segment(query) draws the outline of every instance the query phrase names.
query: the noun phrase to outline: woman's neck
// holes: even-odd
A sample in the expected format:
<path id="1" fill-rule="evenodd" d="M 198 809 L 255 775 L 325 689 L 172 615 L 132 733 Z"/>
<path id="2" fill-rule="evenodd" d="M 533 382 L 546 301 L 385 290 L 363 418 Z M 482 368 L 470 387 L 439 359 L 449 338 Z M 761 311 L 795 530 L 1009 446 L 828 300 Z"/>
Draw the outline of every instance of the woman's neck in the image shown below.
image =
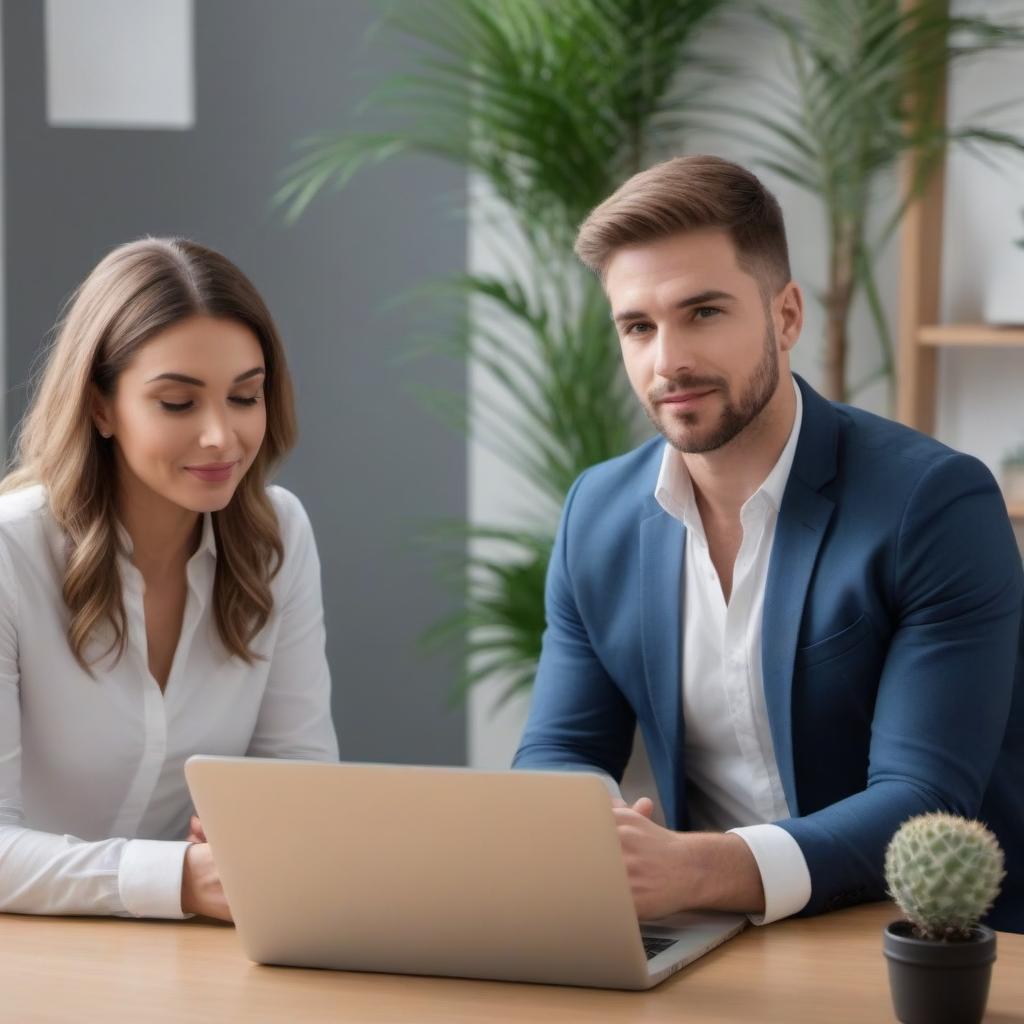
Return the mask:
<path id="1" fill-rule="evenodd" d="M 182 569 L 197 549 L 201 538 L 202 518 L 200 514 L 172 503 L 148 488 L 130 485 L 119 489 L 117 508 L 118 517 L 132 541 L 132 562 L 145 577 L 159 577 Z"/>

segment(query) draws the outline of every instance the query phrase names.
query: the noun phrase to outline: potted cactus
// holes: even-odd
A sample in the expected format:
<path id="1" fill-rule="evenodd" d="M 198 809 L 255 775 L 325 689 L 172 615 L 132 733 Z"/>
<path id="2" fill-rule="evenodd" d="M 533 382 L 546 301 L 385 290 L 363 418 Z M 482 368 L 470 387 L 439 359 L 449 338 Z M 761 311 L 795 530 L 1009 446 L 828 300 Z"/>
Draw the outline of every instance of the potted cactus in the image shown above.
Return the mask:
<path id="1" fill-rule="evenodd" d="M 1003 853 L 992 833 L 978 822 L 943 813 L 930 813 L 907 820 L 895 834 L 884 857 L 887 889 L 906 917 L 885 927 L 884 950 L 888 962 L 891 993 L 897 1018 L 905 1024 L 971 1024 L 982 1021 L 996 949 L 996 932 L 979 922 L 991 907 L 1004 876 Z"/>

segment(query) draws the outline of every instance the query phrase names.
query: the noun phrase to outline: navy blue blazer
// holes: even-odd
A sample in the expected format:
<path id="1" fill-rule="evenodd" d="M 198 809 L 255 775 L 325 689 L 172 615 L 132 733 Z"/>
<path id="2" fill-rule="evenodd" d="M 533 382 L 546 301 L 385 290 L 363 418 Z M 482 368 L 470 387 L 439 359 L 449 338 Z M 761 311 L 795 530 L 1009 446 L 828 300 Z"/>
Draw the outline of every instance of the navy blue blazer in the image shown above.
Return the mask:
<path id="1" fill-rule="evenodd" d="M 994 830 L 1006 853 L 1008 875 L 988 923 L 1005 930 L 1024 931 L 1024 640 L 1021 623 L 1024 572 L 1000 491 L 985 465 L 910 429 L 860 410 L 827 402 L 797 377 L 805 405 L 799 440 L 777 523 L 765 590 L 762 658 L 765 695 L 774 749 L 791 817 L 776 823 L 794 836 L 807 861 L 813 890 L 805 915 L 884 897 L 884 849 L 899 825 L 912 815 L 939 810 L 982 819 Z M 621 780 L 638 721 L 670 828 L 688 828 L 681 686 L 684 527 L 660 508 L 653 496 L 665 441 L 656 437 L 632 452 L 582 473 L 567 496 L 546 582 L 547 626 L 527 725 L 514 764 L 521 768 L 594 768 Z"/>

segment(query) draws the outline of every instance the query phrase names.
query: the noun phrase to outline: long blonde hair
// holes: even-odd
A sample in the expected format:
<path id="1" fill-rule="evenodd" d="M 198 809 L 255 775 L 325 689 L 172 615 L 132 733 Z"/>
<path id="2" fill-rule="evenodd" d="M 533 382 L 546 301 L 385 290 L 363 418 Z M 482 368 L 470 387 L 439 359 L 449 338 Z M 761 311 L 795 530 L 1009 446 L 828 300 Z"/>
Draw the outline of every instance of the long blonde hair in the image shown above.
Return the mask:
<path id="1" fill-rule="evenodd" d="M 15 469 L 0 482 L 0 493 L 42 483 L 50 511 L 67 536 L 68 557 L 62 594 L 71 614 L 67 640 L 76 659 L 86 670 L 85 645 L 105 624 L 112 625 L 118 658 L 126 647 L 127 622 L 117 564 L 116 471 L 112 441 L 102 439 L 92 420 L 92 389 L 112 395 L 118 378 L 140 346 L 163 329 L 196 315 L 226 318 L 246 325 L 259 340 L 265 362 L 266 435 L 257 456 L 225 509 L 212 513 L 217 549 L 213 604 L 216 628 L 227 651 L 251 663 L 251 642 L 268 620 L 273 604 L 270 584 L 284 557 L 278 521 L 265 489 L 268 472 L 294 444 L 296 431 L 292 386 L 279 336 L 263 300 L 242 272 L 218 252 L 184 239 L 147 238 L 118 247 L 101 261 L 74 293 L 61 323 L 19 437 Z"/>

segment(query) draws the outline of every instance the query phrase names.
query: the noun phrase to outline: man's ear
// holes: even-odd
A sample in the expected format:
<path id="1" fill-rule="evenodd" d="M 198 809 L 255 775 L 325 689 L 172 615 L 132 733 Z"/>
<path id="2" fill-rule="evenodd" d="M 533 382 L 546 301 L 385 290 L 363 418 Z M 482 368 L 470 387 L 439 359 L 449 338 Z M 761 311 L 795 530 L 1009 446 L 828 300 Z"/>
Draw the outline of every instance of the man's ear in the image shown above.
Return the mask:
<path id="1" fill-rule="evenodd" d="M 773 312 L 776 323 L 776 333 L 780 349 L 785 352 L 790 351 L 796 343 L 802 330 L 804 317 L 804 303 L 802 291 L 795 281 L 789 281 L 778 294 L 773 302 Z"/>
<path id="2" fill-rule="evenodd" d="M 103 396 L 95 386 L 91 385 L 90 393 L 91 417 L 98 432 L 105 438 L 109 438 L 114 434 L 113 419 L 111 413 L 109 400 Z"/>

